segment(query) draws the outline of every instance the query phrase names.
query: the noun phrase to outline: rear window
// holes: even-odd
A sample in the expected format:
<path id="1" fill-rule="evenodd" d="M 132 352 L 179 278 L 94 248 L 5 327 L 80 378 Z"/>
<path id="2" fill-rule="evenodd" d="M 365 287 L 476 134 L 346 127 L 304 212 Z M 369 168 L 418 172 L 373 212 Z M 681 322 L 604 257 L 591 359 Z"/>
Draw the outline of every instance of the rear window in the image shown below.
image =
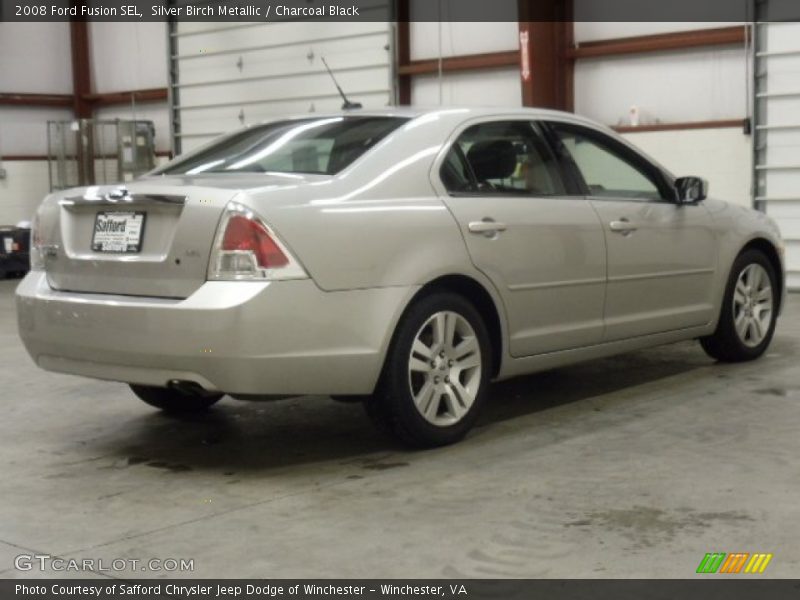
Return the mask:
<path id="1" fill-rule="evenodd" d="M 232 173 L 239 172 L 262 173 L 268 172 L 291 173 L 334 174 L 344 169 L 408 119 L 397 117 L 365 117 L 340 117 L 305 119 L 275 122 L 253 127 L 225 137 L 193 154 L 176 160 L 159 169 L 155 174 L 176 175 L 191 175 L 203 173 Z"/>

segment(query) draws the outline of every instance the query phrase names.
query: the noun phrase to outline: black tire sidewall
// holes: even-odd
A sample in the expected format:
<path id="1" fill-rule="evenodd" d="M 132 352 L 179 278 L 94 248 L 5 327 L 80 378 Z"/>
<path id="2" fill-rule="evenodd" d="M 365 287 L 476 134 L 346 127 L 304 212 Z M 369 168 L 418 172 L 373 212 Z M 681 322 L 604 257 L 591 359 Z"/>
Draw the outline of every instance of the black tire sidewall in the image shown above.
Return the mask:
<path id="1" fill-rule="evenodd" d="M 430 447 L 450 444 L 462 439 L 475 423 L 485 399 L 492 371 L 492 356 L 488 331 L 479 313 L 470 302 L 457 294 L 443 292 L 432 294 L 415 302 L 401 320 L 390 348 L 378 394 L 373 401 L 383 403 L 380 409 L 390 421 L 388 425 L 392 432 L 404 442 L 417 447 Z M 475 332 L 481 355 L 481 380 L 476 398 L 466 415 L 454 425 L 441 427 L 428 422 L 419 412 L 414 403 L 408 376 L 408 363 L 413 342 L 424 323 L 434 314 L 443 311 L 455 312 L 467 320 Z"/>
<path id="2" fill-rule="evenodd" d="M 759 357 L 765 352 L 773 337 L 776 325 L 780 298 L 777 283 L 777 275 L 773 266 L 763 253 L 754 249 L 742 252 L 733 263 L 726 288 L 719 323 L 715 332 L 712 337 L 712 341 L 719 349 L 719 353 L 723 354 L 725 359 L 732 361 L 741 361 L 752 360 Z M 773 294 L 773 305 L 770 325 L 767 333 L 762 342 L 755 346 L 747 346 L 740 338 L 735 328 L 734 318 L 733 299 L 737 282 L 743 271 L 752 264 L 757 264 L 764 268 L 769 278 Z"/>

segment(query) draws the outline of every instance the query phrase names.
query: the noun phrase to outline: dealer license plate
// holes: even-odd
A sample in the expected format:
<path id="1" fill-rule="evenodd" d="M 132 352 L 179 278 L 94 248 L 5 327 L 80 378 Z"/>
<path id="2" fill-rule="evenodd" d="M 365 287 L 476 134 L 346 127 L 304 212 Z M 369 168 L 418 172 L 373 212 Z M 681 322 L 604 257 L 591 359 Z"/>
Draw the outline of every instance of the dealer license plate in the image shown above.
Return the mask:
<path id="1" fill-rule="evenodd" d="M 92 241 L 92 250 L 97 252 L 112 253 L 140 253 L 146 213 L 142 212 L 100 212 L 96 216 Z"/>

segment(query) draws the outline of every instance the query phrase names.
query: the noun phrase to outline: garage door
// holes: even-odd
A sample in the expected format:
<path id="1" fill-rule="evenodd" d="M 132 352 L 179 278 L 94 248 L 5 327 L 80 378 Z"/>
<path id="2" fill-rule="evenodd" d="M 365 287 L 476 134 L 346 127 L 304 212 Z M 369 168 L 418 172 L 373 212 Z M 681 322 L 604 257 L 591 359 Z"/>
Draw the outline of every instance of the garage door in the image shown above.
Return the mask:
<path id="1" fill-rule="evenodd" d="M 339 110 L 342 101 L 321 60 L 323 56 L 351 100 L 361 102 L 365 108 L 384 107 L 393 101 L 392 25 L 385 20 L 375 22 L 323 22 L 293 21 L 254 23 L 179 22 L 171 24 L 169 45 L 171 57 L 170 82 L 173 147 L 177 153 L 186 152 L 222 133 L 279 115 Z M 388 2 L 375 5 L 388 13 Z"/>
<path id="2" fill-rule="evenodd" d="M 764 210 L 777 221 L 785 238 L 789 289 L 800 290 L 800 22 L 762 22 L 755 25 L 755 158 L 756 206 Z M 768 10 L 768 1 L 762 8 Z"/>

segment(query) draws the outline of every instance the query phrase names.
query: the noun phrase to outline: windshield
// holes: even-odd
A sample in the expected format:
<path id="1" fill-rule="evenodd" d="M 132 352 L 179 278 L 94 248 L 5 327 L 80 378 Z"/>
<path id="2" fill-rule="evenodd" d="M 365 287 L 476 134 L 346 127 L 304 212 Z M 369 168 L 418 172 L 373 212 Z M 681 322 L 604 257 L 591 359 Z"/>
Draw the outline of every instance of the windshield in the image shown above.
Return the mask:
<path id="1" fill-rule="evenodd" d="M 191 175 L 203 173 L 266 172 L 328 174 L 334 174 L 344 169 L 390 133 L 408 120 L 396 117 L 342 117 L 320 118 L 274 122 L 249 128 L 225 137 L 193 154 L 176 160 L 157 170 L 154 174 L 177 175 Z"/>

